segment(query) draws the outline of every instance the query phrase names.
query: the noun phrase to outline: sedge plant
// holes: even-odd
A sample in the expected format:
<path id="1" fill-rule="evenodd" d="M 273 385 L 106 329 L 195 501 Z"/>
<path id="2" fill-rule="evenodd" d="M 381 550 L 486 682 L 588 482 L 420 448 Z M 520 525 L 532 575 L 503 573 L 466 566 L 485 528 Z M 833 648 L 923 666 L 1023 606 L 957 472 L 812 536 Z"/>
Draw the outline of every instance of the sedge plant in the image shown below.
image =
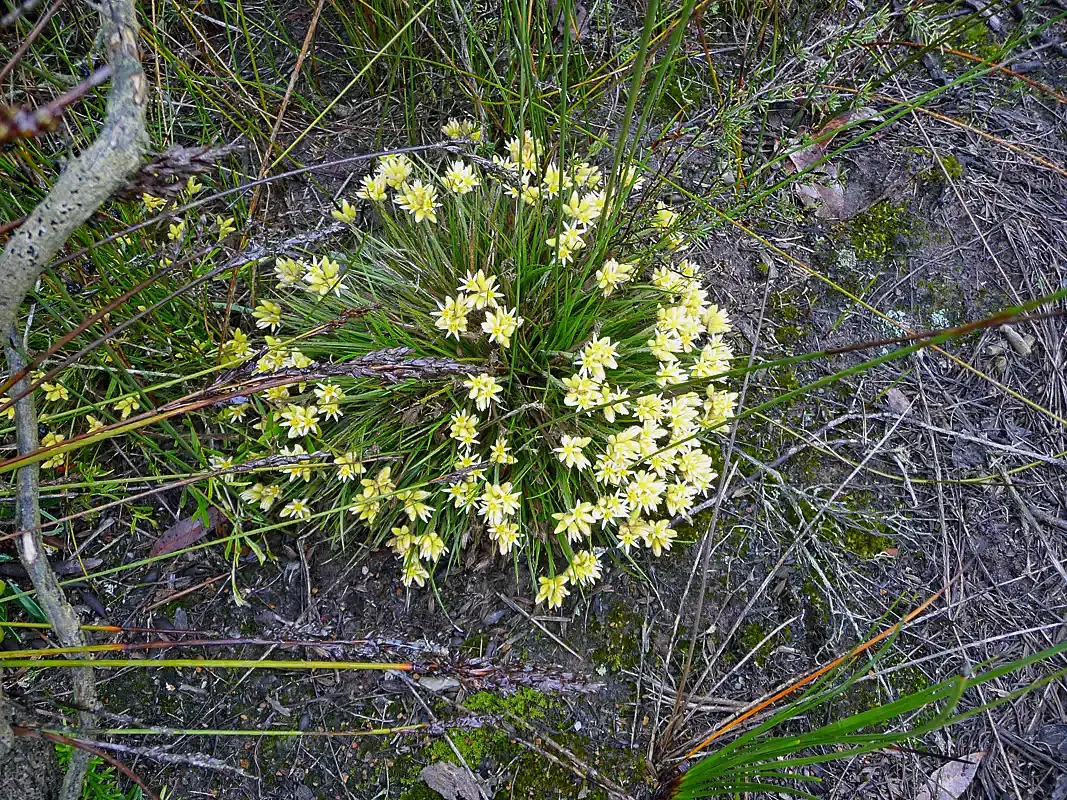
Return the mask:
<path id="1" fill-rule="evenodd" d="M 434 161 L 389 154 L 361 179 L 355 198 L 342 200 L 333 216 L 352 226 L 353 244 L 347 251 L 276 260 L 273 286 L 219 350 L 228 367 L 262 375 L 400 350 L 407 359 L 451 359 L 463 374 L 443 380 L 380 381 L 345 377 L 273 388 L 220 410 L 219 423 L 245 433 L 233 450 L 216 453 L 212 465 L 221 469 L 272 453 L 304 458 L 267 475 L 231 476 L 219 488 L 239 498 L 243 513 L 331 526 L 340 539 L 358 535 L 393 548 L 403 584 L 423 586 L 441 564 L 458 564 L 463 548 L 484 540 L 504 558 L 527 554 L 540 601 L 557 608 L 572 590 L 600 579 L 604 553 L 667 552 L 677 536 L 671 519 L 690 510 L 714 485 L 715 431 L 733 416 L 737 396 L 721 380 L 731 361 L 729 314 L 710 301 L 672 208 L 624 201 L 610 212 L 601 169 L 584 160 L 560 156 L 561 145 L 523 131 L 507 141 L 504 154 L 484 152 Z M 451 120 L 443 133 L 477 143 L 481 133 L 474 122 Z M 625 198 L 642 184 L 632 167 L 618 179 Z M 356 224 L 363 204 L 368 222 Z"/>
<path id="2" fill-rule="evenodd" d="M 842 714 L 841 707 L 855 707 L 858 684 L 869 678 L 896 641 L 891 638 L 872 658 L 852 658 L 814 683 L 801 697 L 769 715 L 757 725 L 731 738 L 729 724 L 718 729 L 705 743 L 715 742 L 715 748 L 697 759 L 695 752 L 659 785 L 655 796 L 662 799 L 685 800 L 752 793 L 815 799 L 819 796 L 812 789 L 821 782 L 815 766 L 853 758 L 872 752 L 918 746 L 924 735 L 952 726 L 1063 679 L 1067 672 L 1062 663 L 1067 644 L 1061 643 L 1021 658 L 1000 664 L 986 663 L 966 676 L 954 676 L 876 706 Z M 1006 677 L 1030 675 L 1037 669 L 1041 673 L 1010 691 L 997 691 L 993 700 L 974 703 L 969 693 Z"/>
<path id="3" fill-rule="evenodd" d="M 123 789 L 120 783 L 114 767 L 106 765 L 103 759 L 98 756 L 94 756 L 89 759 L 89 764 L 82 790 L 81 797 L 85 800 L 142 800 L 144 795 L 140 787 L 134 785 L 128 789 Z M 56 744 L 56 750 L 58 759 L 61 766 L 65 767 L 71 758 L 72 746 L 65 744 Z"/>

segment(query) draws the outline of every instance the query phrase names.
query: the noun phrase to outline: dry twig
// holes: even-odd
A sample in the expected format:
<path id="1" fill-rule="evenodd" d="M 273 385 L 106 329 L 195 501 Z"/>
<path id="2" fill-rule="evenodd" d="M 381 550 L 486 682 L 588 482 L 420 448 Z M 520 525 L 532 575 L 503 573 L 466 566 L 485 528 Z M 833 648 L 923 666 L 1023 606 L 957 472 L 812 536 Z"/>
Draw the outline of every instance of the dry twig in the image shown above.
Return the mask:
<path id="1" fill-rule="evenodd" d="M 73 160 L 57 180 L 49 193 L 31 213 L 0 254 L 0 331 L 7 332 L 14 323 L 19 306 L 41 273 L 73 232 L 119 189 L 138 168 L 146 143 L 145 114 L 147 83 L 141 67 L 137 47 L 138 28 L 133 0 L 104 0 L 101 8 L 99 37 L 108 47 L 112 84 L 105 121 L 99 136 L 90 148 Z"/>
<path id="2" fill-rule="evenodd" d="M 94 88 L 105 82 L 111 75 L 111 68 L 106 66 L 91 74 L 87 79 L 42 107 L 35 109 L 23 106 L 0 105 L 0 144 L 6 144 L 21 139 L 32 139 L 57 130 L 64 112 L 68 107 L 85 96 Z"/>
<path id="3" fill-rule="evenodd" d="M 18 554 L 37 593 L 37 598 L 63 647 L 83 647 L 86 643 L 78 619 L 63 592 L 46 555 L 40 529 L 39 488 L 39 465 L 35 463 L 19 469 L 17 475 L 17 518 L 22 534 L 17 540 Z M 37 417 L 32 395 L 27 394 L 15 403 L 15 422 L 18 452 L 32 452 L 38 448 Z M 72 671 L 75 704 L 84 711 L 79 712 L 80 726 L 89 728 L 95 725 L 95 715 L 92 711 L 97 705 L 95 686 L 91 668 L 81 668 Z M 74 751 L 63 781 L 60 800 L 78 800 L 90 754 L 83 751 Z M 24 365 L 13 340 L 6 349 L 11 372 L 17 371 Z M 25 378 L 15 385 L 14 391 L 22 390 L 29 379 Z"/>
<path id="4" fill-rule="evenodd" d="M 103 0 L 100 11 L 99 41 L 108 49 L 108 70 L 113 78 L 104 125 L 97 140 L 61 174 L 49 193 L 31 213 L 0 254 L 0 336 L 13 330 L 21 302 L 66 240 L 129 178 L 139 165 L 146 141 L 145 118 L 147 87 L 137 48 L 138 27 L 133 0 Z M 64 647 L 84 645 L 84 638 L 78 620 L 63 593 L 44 552 L 40 529 L 38 465 L 30 464 L 19 470 L 17 479 L 18 517 L 23 533 L 18 540 L 19 555 L 37 591 L 37 596 Z M 21 453 L 37 450 L 37 419 L 31 396 L 26 396 L 16 403 L 16 436 Z M 86 710 L 79 714 L 82 727 L 94 725 L 95 689 L 91 668 L 73 671 L 75 702 Z M 59 800 L 79 800 L 90 753 L 80 749 L 74 752 L 63 781 Z M 13 373 L 21 369 L 24 362 L 13 335 L 6 354 Z M 0 734 L 0 756 L 10 748 L 10 730 L 6 724 Z M 26 378 L 16 385 L 16 391 L 27 389 Z"/>

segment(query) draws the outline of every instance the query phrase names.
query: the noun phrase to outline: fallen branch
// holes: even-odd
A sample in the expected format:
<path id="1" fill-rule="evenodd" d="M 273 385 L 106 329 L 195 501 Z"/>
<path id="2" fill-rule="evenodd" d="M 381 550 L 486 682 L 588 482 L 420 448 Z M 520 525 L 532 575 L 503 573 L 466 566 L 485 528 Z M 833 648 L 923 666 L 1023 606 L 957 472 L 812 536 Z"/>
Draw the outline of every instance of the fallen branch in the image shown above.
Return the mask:
<path id="1" fill-rule="evenodd" d="M 45 552 L 40 526 L 39 491 L 39 464 L 33 463 L 18 469 L 16 481 L 18 526 L 22 532 L 16 541 L 20 559 L 36 591 L 38 601 L 52 625 L 58 639 L 64 647 L 84 647 L 86 643 L 77 617 L 65 596 Z M 32 395 L 28 393 L 15 403 L 16 442 L 20 453 L 30 453 L 38 449 L 38 423 Z M 80 727 L 89 728 L 95 726 L 96 718 L 92 711 L 97 705 L 95 686 L 91 667 L 71 670 L 75 704 L 84 711 L 79 712 Z M 79 800 L 89 757 L 86 751 L 74 751 L 63 781 L 59 800 Z M 15 338 L 13 334 L 7 349 L 7 358 L 11 372 L 20 371 L 24 362 L 16 347 Z M 29 381 L 25 377 L 14 386 L 15 393 L 25 388 Z"/>
<path id="2" fill-rule="evenodd" d="M 246 402 L 250 396 L 275 387 L 318 381 L 335 377 L 365 378 L 386 383 L 396 383 L 406 380 L 431 380 L 470 373 L 472 368 L 450 359 L 434 357 L 407 358 L 409 348 L 396 347 L 371 352 L 345 362 L 317 365 L 302 369 L 286 369 L 195 392 L 155 408 L 94 430 L 77 435 L 54 445 L 0 460 L 0 475 L 30 463 L 34 463 L 115 436 L 136 430 L 172 417 L 215 406 L 233 405 Z M 16 384 L 13 395 L 25 393 L 25 389 L 16 388 L 25 384 Z"/>
<path id="3" fill-rule="evenodd" d="M 13 729 L 16 736 L 36 736 L 42 738 L 59 737 L 56 741 L 76 747 L 80 744 L 94 748 L 101 757 L 106 758 L 100 751 L 110 751 L 148 758 L 162 763 L 187 766 L 199 769 L 207 769 L 234 774 L 242 777 L 255 779 L 256 776 L 237 766 L 232 766 L 218 759 L 202 754 L 183 755 L 171 753 L 164 747 L 137 747 L 116 743 L 86 739 L 76 732 L 67 732 L 17 726 Z M 144 790 L 147 785 L 132 777 Z M 129 776 L 133 775 L 132 771 L 122 771 Z"/>
<path id="4" fill-rule="evenodd" d="M 84 756 L 87 762 L 89 755 L 95 755 L 120 771 L 136 784 L 150 800 L 160 800 L 159 795 L 152 790 L 139 776 L 123 763 L 98 747 L 80 740 L 49 732 L 16 726 L 12 728 L 14 735 L 41 738 L 54 743 L 68 745 L 73 748 L 71 755 L 71 762 L 72 766 L 76 756 Z M 63 792 L 60 797 L 65 797 L 66 783 L 65 779 Z M 80 785 L 76 797 L 80 799 Z"/>
<path id="5" fill-rule="evenodd" d="M 146 193 L 161 198 L 175 198 L 185 189 L 188 178 L 212 171 L 221 159 L 243 148 L 237 142 L 217 147 L 172 145 L 167 151 L 154 155 L 117 194 L 118 200 L 136 200 Z"/>
<path id="6" fill-rule="evenodd" d="M 59 177 L 48 194 L 30 214 L 9 241 L 0 256 L 0 331 L 7 332 L 12 327 L 22 301 L 54 256 L 76 230 L 137 171 L 146 145 L 145 113 L 147 85 L 140 63 L 137 47 L 138 28 L 133 0 L 103 0 L 100 13 L 99 39 L 108 49 L 112 81 L 105 122 L 95 142 L 71 163 Z"/>
<path id="7" fill-rule="evenodd" d="M 191 289 L 234 267 L 261 260 L 269 256 L 307 245 L 345 230 L 347 226 L 339 223 L 317 230 L 302 233 L 270 245 L 257 244 L 236 255 L 225 264 L 196 277 L 152 305 L 141 310 L 76 352 L 54 364 L 30 385 L 35 389 L 99 346 L 114 338 L 133 325 Z M 11 376 L 0 386 L 0 392 L 5 391 L 17 380 L 42 365 L 95 323 L 168 274 L 196 261 L 212 252 L 213 247 L 204 247 L 164 267 L 136 285 L 113 298 L 53 343 L 48 350 L 41 353 L 17 375 Z M 11 401 L 0 400 L 0 414 L 7 410 Z"/>
<path id="8" fill-rule="evenodd" d="M 138 169 L 146 144 L 145 113 L 147 86 L 137 51 L 138 30 L 134 0 L 102 0 L 98 39 L 107 49 L 112 82 L 104 124 L 96 141 L 67 167 L 44 198 L 11 237 L 0 256 L 0 336 L 14 330 L 21 302 L 67 239 Z M 26 464 L 17 474 L 17 515 L 22 533 L 17 540 L 19 555 L 35 587 L 39 601 L 63 646 L 82 646 L 85 642 L 78 620 L 63 593 L 46 556 L 40 530 L 38 464 Z M 90 728 L 95 722 L 96 695 L 91 667 L 72 670 L 75 703 L 86 711 L 79 712 L 80 725 Z M 38 448 L 36 411 L 29 394 L 15 404 L 16 435 L 19 451 L 26 454 Z M 82 748 L 74 750 L 60 790 L 60 800 L 79 800 L 90 754 Z M 13 335 L 6 353 L 12 372 L 17 372 L 25 365 Z M 15 385 L 15 393 L 29 389 L 25 377 Z"/>

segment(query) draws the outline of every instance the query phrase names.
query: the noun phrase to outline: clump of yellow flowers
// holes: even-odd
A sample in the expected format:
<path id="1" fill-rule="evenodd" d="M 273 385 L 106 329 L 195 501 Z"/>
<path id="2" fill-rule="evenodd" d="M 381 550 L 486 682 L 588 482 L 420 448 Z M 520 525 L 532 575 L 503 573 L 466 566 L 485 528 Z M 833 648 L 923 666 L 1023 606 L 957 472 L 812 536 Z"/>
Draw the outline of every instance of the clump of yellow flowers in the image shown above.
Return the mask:
<path id="1" fill-rule="evenodd" d="M 499 557 L 527 556 L 537 601 L 555 609 L 572 593 L 601 579 L 607 559 L 665 554 L 676 541 L 672 520 L 689 512 L 715 486 L 715 431 L 733 416 L 738 395 L 724 388 L 732 357 L 729 314 L 710 300 L 697 263 L 681 257 L 687 245 L 680 214 L 665 205 L 629 202 L 640 182 L 635 168 L 619 176 L 611 197 L 601 169 L 523 131 L 494 155 L 476 123 L 450 120 L 443 133 L 480 149 L 465 153 L 459 145 L 436 165 L 402 153 L 383 157 L 359 181 L 353 202 L 364 201 L 382 223 L 371 232 L 355 230 L 356 208 L 340 197 L 332 216 L 351 224 L 359 245 L 348 253 L 277 259 L 275 294 L 256 305 L 246 330 L 270 331 L 258 344 L 236 327 L 222 354 L 260 374 L 347 360 L 386 348 L 407 347 L 411 357 L 451 359 L 462 367 L 462 377 L 389 384 L 347 377 L 283 386 L 222 412 L 223 420 L 236 426 L 253 406 L 260 414 L 254 447 L 236 457 L 286 456 L 289 460 L 275 470 L 240 476 L 234 487 L 248 510 L 328 526 L 343 538 L 359 532 L 392 548 L 405 586 L 424 586 L 433 574 L 463 565 L 463 550 L 489 548 Z M 355 307 L 361 315 L 342 325 L 328 325 Z"/>

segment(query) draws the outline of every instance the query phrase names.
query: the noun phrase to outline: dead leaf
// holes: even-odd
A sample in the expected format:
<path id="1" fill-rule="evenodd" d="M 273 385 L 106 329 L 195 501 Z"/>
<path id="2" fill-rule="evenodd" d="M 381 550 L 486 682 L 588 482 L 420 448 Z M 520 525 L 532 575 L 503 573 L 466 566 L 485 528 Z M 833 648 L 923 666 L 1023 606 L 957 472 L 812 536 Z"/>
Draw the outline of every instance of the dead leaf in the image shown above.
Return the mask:
<path id="1" fill-rule="evenodd" d="M 956 800 L 962 796 L 974 779 L 981 762 L 987 751 L 980 751 L 962 757 L 962 760 L 948 762 L 943 766 L 931 773 L 925 784 L 915 796 L 915 800 Z"/>
<path id="2" fill-rule="evenodd" d="M 1009 325 L 1005 324 L 1000 326 L 1000 330 L 1004 335 L 1012 349 L 1015 353 L 1022 356 L 1026 356 L 1030 355 L 1034 341 L 1033 336 L 1022 336 Z"/>
<path id="3" fill-rule="evenodd" d="M 571 12 L 568 16 L 573 37 L 579 41 L 587 34 L 589 25 L 589 14 L 583 2 L 578 0 L 571 5 Z M 549 12 L 556 21 L 555 32 L 562 37 L 566 32 L 566 26 L 558 0 L 549 0 L 548 5 Z"/>
<path id="4" fill-rule="evenodd" d="M 830 144 L 836 132 L 849 124 L 872 120 L 883 120 L 872 107 L 866 107 L 838 115 L 812 134 L 812 137 L 819 140 L 797 149 L 788 154 L 790 165 L 796 173 L 812 167 L 826 155 L 830 148 Z"/>
<path id="5" fill-rule="evenodd" d="M 441 795 L 446 800 L 482 800 L 482 795 L 478 783 L 470 771 L 449 762 L 437 762 L 426 767 L 420 772 L 420 776 L 429 788 Z M 490 796 L 487 791 L 486 796 Z"/>
<path id="6" fill-rule="evenodd" d="M 282 705 L 276 696 L 272 694 L 268 694 L 266 697 L 266 701 L 274 711 L 285 717 L 289 717 L 292 713 L 292 709 L 289 708 Z"/>
<path id="7" fill-rule="evenodd" d="M 822 143 L 815 142 L 789 153 L 789 162 L 786 167 L 792 167 L 791 171 L 788 169 L 785 171 L 801 172 L 814 166 L 826 155 L 826 149 Z"/>
<path id="8" fill-rule="evenodd" d="M 455 678 L 446 676 L 426 676 L 419 679 L 419 685 L 433 692 L 438 693 L 458 688 L 462 685 L 459 680 Z"/>
<path id="9" fill-rule="evenodd" d="M 823 144 L 828 145 L 836 131 L 850 124 L 857 124 L 868 121 L 883 121 L 883 119 L 873 107 L 863 107 L 858 109 L 850 110 L 836 116 L 820 128 L 815 136 L 821 137 L 829 133 L 830 137 L 824 140 Z"/>
<path id="10" fill-rule="evenodd" d="M 900 389 L 893 387 L 887 391 L 885 397 L 887 407 L 893 412 L 902 415 L 907 414 L 911 409 L 912 404 L 904 393 Z"/>
<path id="11" fill-rule="evenodd" d="M 816 217 L 827 219 L 845 219 L 844 188 L 840 182 L 837 169 L 833 164 L 821 161 L 828 154 L 834 133 L 848 124 L 881 119 L 872 107 L 864 107 L 851 111 L 845 112 L 833 118 L 812 135 L 817 138 L 827 136 L 819 141 L 815 141 L 788 154 L 787 171 L 798 173 L 810 170 L 810 182 L 795 185 L 794 189 L 806 208 L 816 207 Z"/>
<path id="12" fill-rule="evenodd" d="M 208 509 L 208 523 L 206 527 L 199 518 L 189 518 L 181 519 L 165 531 L 154 543 L 149 555 L 153 557 L 163 555 L 180 550 L 193 544 L 218 527 L 226 521 L 226 517 L 215 506 Z"/>
<path id="13" fill-rule="evenodd" d="M 794 188 L 805 207 L 815 207 L 815 216 L 827 219 L 842 219 L 844 214 L 844 189 L 838 180 L 834 179 L 825 185 L 817 183 L 796 184 Z"/>
<path id="14" fill-rule="evenodd" d="M 179 606 L 175 611 L 173 620 L 174 628 L 177 630 L 189 630 L 189 624 L 188 613 L 183 607 Z"/>

